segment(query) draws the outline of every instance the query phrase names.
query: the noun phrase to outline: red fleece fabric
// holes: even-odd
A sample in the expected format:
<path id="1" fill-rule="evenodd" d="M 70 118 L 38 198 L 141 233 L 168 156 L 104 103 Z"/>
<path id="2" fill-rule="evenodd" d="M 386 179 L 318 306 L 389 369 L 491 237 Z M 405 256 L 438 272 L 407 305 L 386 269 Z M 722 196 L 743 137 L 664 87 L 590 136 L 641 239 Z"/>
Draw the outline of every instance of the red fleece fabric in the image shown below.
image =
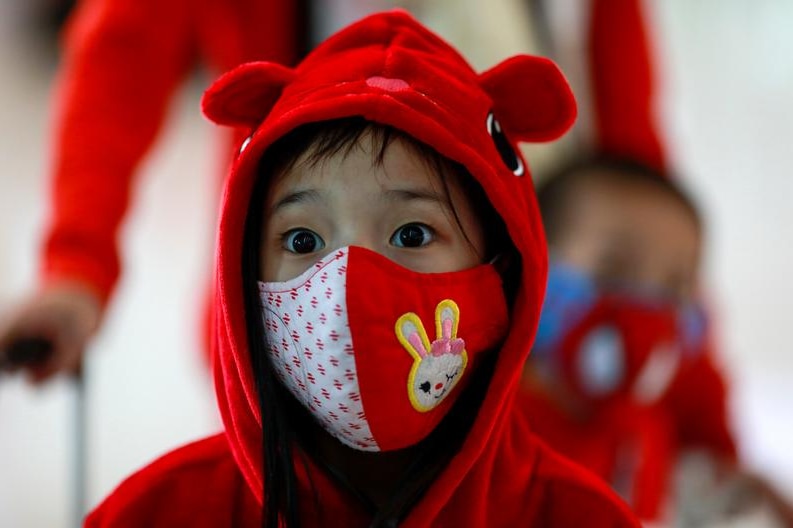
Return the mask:
<path id="1" fill-rule="evenodd" d="M 600 479 L 582 470 L 547 446 L 525 428 L 525 424 L 514 421 L 512 431 L 505 437 L 513 453 L 503 452 L 491 461 L 495 471 L 520 474 L 526 485 L 519 488 L 506 487 L 491 479 L 490 472 L 471 474 L 470 480 L 483 479 L 449 502 L 435 519 L 424 521 L 415 515 L 399 526 L 468 527 L 492 526 L 496 527 L 527 526 L 573 528 L 584 526 L 598 528 L 613 528 L 638 525 L 622 502 L 612 496 Z M 85 528 L 111 527 L 116 528 L 170 528 L 174 527 L 213 528 L 226 526 L 238 528 L 259 528 L 261 524 L 261 506 L 256 500 L 235 463 L 224 435 L 218 435 L 185 446 L 162 457 L 126 480 L 86 519 Z M 301 479 L 308 479 L 301 464 L 306 463 L 314 489 L 304 485 L 300 490 L 302 526 L 335 526 L 352 528 L 368 526 L 370 520 L 367 513 L 354 498 L 341 489 L 305 456 L 296 461 Z M 518 458 L 527 461 L 516 468 L 511 464 Z M 314 498 L 319 497 L 322 512 L 315 507 Z"/>
<path id="2" fill-rule="evenodd" d="M 180 522 L 191 526 L 256 526 L 261 517 L 247 505 L 263 503 L 262 425 L 247 345 L 241 270 L 244 223 L 261 156 L 277 138 L 305 123 L 357 116 L 402 130 L 467 168 L 502 217 L 520 257 L 520 285 L 512 306 L 509 332 L 499 352 L 487 393 L 461 447 L 403 520 L 401 526 L 639 526 L 627 507 L 598 479 L 550 451 L 529 429 L 514 405 L 520 374 L 536 329 L 548 267 L 545 241 L 529 173 L 514 168 L 516 141 L 555 138 L 569 128 L 576 114 L 572 95 L 562 75 L 550 61 L 525 55 L 502 63 L 479 75 L 451 48 L 402 10 L 371 16 L 328 39 L 293 70 L 268 63 L 253 63 L 237 68 L 217 81 L 204 97 L 204 110 L 214 121 L 251 128 L 252 133 L 226 181 L 218 234 L 215 366 L 216 388 L 226 435 L 173 452 L 127 481 L 89 517 L 85 526 L 171 526 Z M 366 526 L 370 520 L 358 501 L 346 493 L 299 451 L 295 463 L 302 521 L 307 525 Z M 201 519 L 210 515 L 214 524 Z"/>
<path id="3" fill-rule="evenodd" d="M 517 404 L 528 420 L 533 431 L 557 451 L 596 474 L 615 489 L 627 501 L 634 512 L 643 520 L 660 520 L 669 494 L 672 474 L 679 454 L 687 449 L 703 449 L 726 462 L 736 461 L 737 451 L 728 423 L 725 384 L 713 361 L 712 355 L 708 349 L 683 359 L 664 397 L 650 405 L 638 405 L 626 395 L 611 398 L 606 406 L 599 407 L 586 417 L 574 418 L 538 388 L 522 387 Z"/>
<path id="4" fill-rule="evenodd" d="M 727 405 L 727 386 L 723 375 L 716 363 L 709 343 L 702 353 L 685 361 L 682 365 L 663 401 L 663 405 L 673 418 L 676 443 L 683 448 L 694 448 L 705 449 L 726 461 L 737 461 L 737 449 L 734 437 L 729 424 Z"/>
<path id="5" fill-rule="evenodd" d="M 630 158 L 660 170 L 666 166 L 666 158 L 656 117 L 656 94 L 657 84 L 651 42 L 642 9 L 642 0 L 592 0 L 589 40 L 589 66 L 593 94 L 597 149 L 609 155 Z"/>
<path id="6" fill-rule="evenodd" d="M 525 390 L 519 395 L 518 404 L 524 409 L 532 430 L 550 446 L 566 457 L 591 471 L 609 485 L 626 500 L 636 515 L 645 520 L 657 520 L 661 514 L 677 447 L 673 426 L 668 415 L 661 406 L 642 407 L 623 400 L 613 402 L 607 407 L 579 421 L 572 420 L 541 392 Z"/>
<path id="7" fill-rule="evenodd" d="M 42 283 L 60 279 L 76 280 L 92 287 L 104 302 L 110 296 L 120 271 L 116 235 L 130 198 L 135 171 L 157 135 L 174 92 L 199 60 L 218 74 L 246 61 L 265 59 L 288 63 L 296 60 L 297 20 L 295 2 L 276 0 L 167 0 L 82 0 L 69 22 L 65 36 L 64 53 L 55 91 L 56 114 L 53 141 L 51 210 L 42 251 Z"/>

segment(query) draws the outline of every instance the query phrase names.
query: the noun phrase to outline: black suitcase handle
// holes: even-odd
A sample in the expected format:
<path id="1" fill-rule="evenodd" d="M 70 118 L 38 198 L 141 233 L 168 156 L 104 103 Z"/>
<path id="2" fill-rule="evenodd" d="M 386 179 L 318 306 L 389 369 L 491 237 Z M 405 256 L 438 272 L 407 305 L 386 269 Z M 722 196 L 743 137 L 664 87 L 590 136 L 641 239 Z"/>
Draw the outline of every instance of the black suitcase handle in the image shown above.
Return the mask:
<path id="1" fill-rule="evenodd" d="M 13 341 L 5 350 L 0 352 L 0 368 L 5 368 L 31 366 L 43 363 L 52 355 L 54 349 L 52 342 L 44 338 L 24 338 Z"/>

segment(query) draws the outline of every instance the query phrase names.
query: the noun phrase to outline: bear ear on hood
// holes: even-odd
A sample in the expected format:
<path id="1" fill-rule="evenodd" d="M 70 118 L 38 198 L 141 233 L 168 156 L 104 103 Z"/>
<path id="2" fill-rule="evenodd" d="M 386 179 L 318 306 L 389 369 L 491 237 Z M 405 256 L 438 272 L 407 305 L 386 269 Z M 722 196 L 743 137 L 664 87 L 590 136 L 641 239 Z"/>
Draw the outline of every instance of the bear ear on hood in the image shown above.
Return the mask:
<path id="1" fill-rule="evenodd" d="M 577 112 L 574 96 L 565 78 L 555 63 L 545 58 L 525 55 L 519 55 L 506 60 L 480 75 L 480 85 L 490 96 L 494 102 L 493 110 L 505 132 L 515 140 L 527 142 L 542 142 L 556 139 L 568 130 L 575 120 Z"/>
<path id="2" fill-rule="evenodd" d="M 279 64 L 270 62 L 251 62 L 237 67 L 220 77 L 204 94 L 202 101 L 202 111 L 212 121 L 221 125 L 255 127 L 267 116 L 284 88 L 295 76 L 294 70 Z"/>

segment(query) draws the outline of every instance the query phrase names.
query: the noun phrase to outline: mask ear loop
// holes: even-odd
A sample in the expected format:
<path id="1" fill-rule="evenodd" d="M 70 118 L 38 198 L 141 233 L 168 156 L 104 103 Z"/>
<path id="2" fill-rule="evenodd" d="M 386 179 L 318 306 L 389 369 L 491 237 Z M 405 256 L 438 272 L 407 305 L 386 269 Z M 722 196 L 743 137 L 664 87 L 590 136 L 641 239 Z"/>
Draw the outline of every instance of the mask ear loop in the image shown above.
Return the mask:
<path id="1" fill-rule="evenodd" d="M 513 264 L 515 261 L 511 253 L 508 249 L 507 251 L 502 251 L 498 253 L 485 264 L 493 266 L 496 271 L 503 280 L 508 276 Z"/>
<path id="2" fill-rule="evenodd" d="M 502 252 L 498 253 L 488 261 L 487 260 L 486 265 L 492 266 L 503 280 L 506 276 L 510 267 L 511 259 Z"/>

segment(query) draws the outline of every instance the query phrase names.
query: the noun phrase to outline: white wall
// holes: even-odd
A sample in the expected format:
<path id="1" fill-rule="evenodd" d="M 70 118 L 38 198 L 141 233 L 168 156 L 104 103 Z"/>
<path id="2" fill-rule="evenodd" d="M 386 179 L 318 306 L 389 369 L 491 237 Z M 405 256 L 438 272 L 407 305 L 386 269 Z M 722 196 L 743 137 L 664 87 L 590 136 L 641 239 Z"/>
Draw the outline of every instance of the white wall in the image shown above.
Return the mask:
<path id="1" fill-rule="evenodd" d="M 790 331 L 793 326 L 793 241 L 793 30 L 793 3 L 786 0 L 696 0 L 666 0 L 662 2 L 644 1 L 653 17 L 662 65 L 666 135 L 677 166 L 703 205 L 709 230 L 706 272 L 718 310 L 724 362 L 733 383 L 732 410 L 745 462 L 768 475 L 793 496 L 793 458 L 789 451 L 793 443 L 793 352 Z"/>

